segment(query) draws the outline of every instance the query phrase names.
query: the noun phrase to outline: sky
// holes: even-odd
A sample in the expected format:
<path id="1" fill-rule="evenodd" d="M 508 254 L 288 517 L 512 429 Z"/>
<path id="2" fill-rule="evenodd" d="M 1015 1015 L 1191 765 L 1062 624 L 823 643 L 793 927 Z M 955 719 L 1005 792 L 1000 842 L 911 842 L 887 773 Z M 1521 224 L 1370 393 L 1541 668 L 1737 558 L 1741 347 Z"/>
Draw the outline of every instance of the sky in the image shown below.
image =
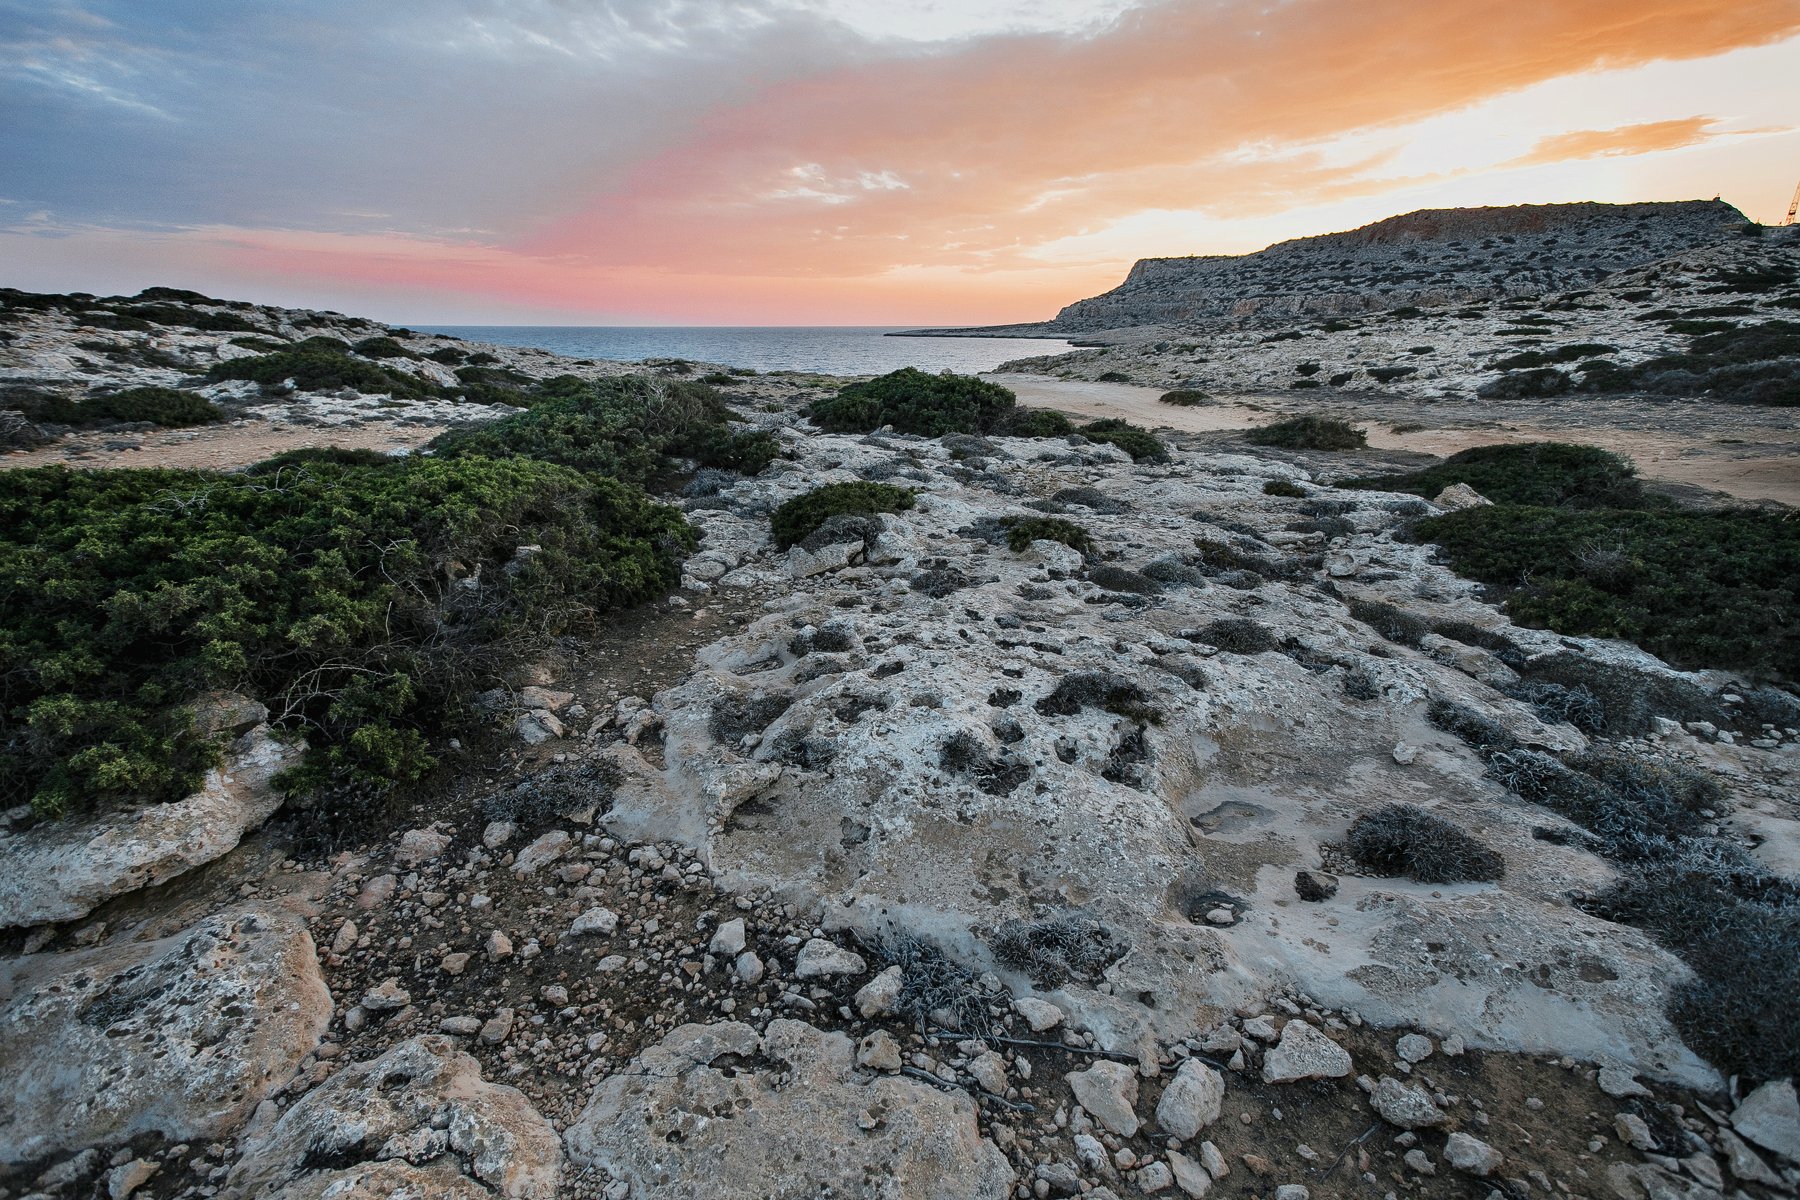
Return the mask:
<path id="1" fill-rule="evenodd" d="M 118 294 L 158 285 L 420 324 L 952 325 L 1047 320 L 1065 303 L 1111 288 L 1139 256 L 1236 253 L 1426 207 L 1723 198 L 1756 220 L 1778 222 L 1800 177 L 1800 0 L 417 0 L 0 0 L 0 287 Z"/>

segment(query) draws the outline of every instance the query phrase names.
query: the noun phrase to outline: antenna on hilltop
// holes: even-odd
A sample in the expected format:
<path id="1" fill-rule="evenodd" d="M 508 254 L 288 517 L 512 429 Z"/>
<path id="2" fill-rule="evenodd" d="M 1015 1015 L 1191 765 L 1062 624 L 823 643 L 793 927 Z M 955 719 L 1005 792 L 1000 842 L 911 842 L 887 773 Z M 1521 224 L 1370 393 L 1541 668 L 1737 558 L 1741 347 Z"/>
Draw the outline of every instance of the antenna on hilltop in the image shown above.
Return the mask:
<path id="1" fill-rule="evenodd" d="M 1791 226 L 1795 224 L 1797 213 L 1800 213 L 1800 185 L 1797 185 L 1793 198 L 1784 218 L 1781 223 L 1782 226 Z"/>

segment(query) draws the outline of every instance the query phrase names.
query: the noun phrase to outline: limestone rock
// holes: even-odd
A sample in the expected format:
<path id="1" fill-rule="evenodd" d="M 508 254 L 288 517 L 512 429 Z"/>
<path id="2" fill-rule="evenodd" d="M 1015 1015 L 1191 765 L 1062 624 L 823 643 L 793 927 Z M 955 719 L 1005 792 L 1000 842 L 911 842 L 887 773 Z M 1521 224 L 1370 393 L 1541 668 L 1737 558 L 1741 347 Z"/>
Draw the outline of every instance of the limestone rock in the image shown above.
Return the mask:
<path id="1" fill-rule="evenodd" d="M 395 860 L 402 865 L 413 866 L 434 860 L 442 855 L 452 841 L 449 835 L 429 829 L 415 829 L 407 832 L 402 836 L 394 853 Z"/>
<path id="2" fill-rule="evenodd" d="M 1430 1038 L 1421 1034 L 1409 1033 L 1398 1039 L 1396 1050 L 1398 1058 L 1407 1063 L 1415 1064 L 1423 1061 L 1431 1056 L 1435 1048 Z"/>
<path id="3" fill-rule="evenodd" d="M 266 1133 L 248 1139 L 241 1158 L 226 1180 L 225 1195 L 231 1200 L 276 1197 L 293 1200 L 333 1197 L 504 1197 L 508 1200 L 553 1200 L 561 1174 L 561 1153 L 555 1131 L 516 1089 L 482 1080 L 478 1062 L 441 1035 L 424 1035 L 401 1043 L 375 1060 L 347 1066 L 293 1105 Z"/>
<path id="4" fill-rule="evenodd" d="M 965 1093 L 940 1091 L 900 1075 L 858 1076 L 847 1036 L 779 1018 L 761 1035 L 741 1022 L 682 1026 L 640 1056 L 628 1071 L 603 1080 L 564 1137 L 570 1160 L 626 1184 L 632 1200 L 729 1200 L 745 1196 L 869 1195 L 869 1180 L 882 1180 L 880 1194 L 910 1200 L 1006 1200 L 1014 1177 L 1002 1152 L 978 1133 L 974 1103 Z M 758 1063 L 719 1071 L 710 1064 L 725 1053 Z"/>
<path id="5" fill-rule="evenodd" d="M 1295 1019 L 1287 1022 L 1281 1032 L 1280 1041 L 1265 1054 L 1262 1065 L 1262 1078 L 1265 1083 L 1286 1083 L 1315 1078 L 1340 1078 L 1350 1073 L 1352 1066 L 1351 1054 L 1304 1020 Z"/>
<path id="6" fill-rule="evenodd" d="M 1034 997 L 1026 996 L 1013 1000 L 1013 1007 L 1027 1023 L 1033 1032 L 1044 1032 L 1060 1024 L 1065 1019 L 1065 1014 L 1061 1008 L 1054 1004 Z"/>
<path id="7" fill-rule="evenodd" d="M 1389 1076 L 1382 1076 L 1370 1098 L 1372 1107 L 1387 1122 L 1408 1130 L 1441 1125 L 1448 1119 L 1445 1113 L 1437 1107 L 1430 1094 L 1418 1087 L 1404 1083 Z"/>
<path id="8" fill-rule="evenodd" d="M 1449 1134 L 1445 1148 L 1445 1159 L 1452 1168 L 1462 1172 L 1480 1177 L 1491 1176 L 1502 1164 L 1502 1155 L 1491 1146 L 1467 1133 L 1458 1131 Z"/>
<path id="9" fill-rule="evenodd" d="M 898 965 L 893 965 L 884 969 L 856 993 L 854 1002 L 860 1014 L 866 1018 L 891 1015 L 897 1011 L 904 984 L 903 969 Z"/>
<path id="10" fill-rule="evenodd" d="M 569 929 L 570 936 L 607 936 L 616 931 L 619 923 L 619 916 L 611 910 L 601 907 L 595 907 L 585 911 L 575 918 Z"/>
<path id="11" fill-rule="evenodd" d="M 211 915 L 185 931 L 159 940 L 0 962 L 0 1060 L 8 1064 L 7 1086 L 0 1090 L 0 1163 L 16 1163 L 90 1145 L 116 1145 L 151 1131 L 175 1140 L 215 1138 L 238 1125 L 276 1087 L 282 1084 L 317 1043 L 330 1019 L 332 1005 L 305 924 L 285 912 L 246 907 Z"/>
<path id="12" fill-rule="evenodd" d="M 1177 1151 L 1167 1151 L 1167 1158 L 1175 1186 L 1185 1195 L 1196 1200 L 1207 1195 L 1213 1182 L 1213 1177 L 1202 1165 Z"/>
<path id="13" fill-rule="evenodd" d="M 258 726 L 232 744 L 224 764 L 207 773 L 198 791 L 184 799 L 131 811 L 40 823 L 21 833 L 0 833 L 0 929 L 76 920 L 111 898 L 167 881 L 225 855 L 280 807 L 283 798 L 269 783 L 275 774 L 296 762 L 305 746 L 277 740 L 266 726 Z"/>
<path id="14" fill-rule="evenodd" d="M 1190 1140 L 1219 1118 L 1225 1093 L 1225 1081 L 1218 1072 L 1206 1064 L 1194 1059 L 1188 1059 L 1181 1064 L 1173 1079 L 1164 1090 L 1156 1108 L 1157 1124 L 1162 1131 L 1182 1141 Z"/>
<path id="15" fill-rule="evenodd" d="M 1449 511 L 1456 511 L 1464 509 L 1492 505 L 1490 501 L 1466 483 L 1456 483 L 1443 488 L 1432 502 L 1436 507 Z"/>
<path id="16" fill-rule="evenodd" d="M 734 918 L 719 925 L 709 942 L 709 952 L 715 955 L 733 959 L 746 948 L 746 925 L 743 918 Z"/>
<path id="17" fill-rule="evenodd" d="M 1774 1152 L 1794 1163 L 1800 1164 L 1800 1102 L 1792 1079 L 1765 1082 L 1749 1095 L 1731 1114 L 1732 1126 L 1742 1137 L 1763 1148 Z"/>
<path id="18" fill-rule="evenodd" d="M 1135 1136 L 1140 1123 L 1134 1109 L 1138 1096 L 1138 1078 L 1134 1069 L 1124 1064 L 1103 1059 L 1084 1071 L 1068 1073 L 1065 1077 L 1077 1100 L 1090 1115 L 1109 1131 L 1122 1137 Z"/>
<path id="19" fill-rule="evenodd" d="M 803 945 L 796 959 L 795 974 L 799 979 L 810 979 L 862 974 L 866 969 L 865 960 L 859 955 L 822 938 L 811 938 Z"/>

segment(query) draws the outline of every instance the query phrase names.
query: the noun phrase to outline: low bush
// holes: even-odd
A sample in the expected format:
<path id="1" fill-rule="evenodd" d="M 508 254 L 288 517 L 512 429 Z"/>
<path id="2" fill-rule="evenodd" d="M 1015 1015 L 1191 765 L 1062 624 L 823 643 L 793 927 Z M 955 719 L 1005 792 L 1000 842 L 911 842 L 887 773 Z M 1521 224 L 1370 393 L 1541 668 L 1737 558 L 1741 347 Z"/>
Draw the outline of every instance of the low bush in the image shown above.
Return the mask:
<path id="1" fill-rule="evenodd" d="M 1411 805 L 1393 804 L 1360 816 L 1350 827 L 1345 846 L 1362 869 L 1384 876 L 1405 876 L 1417 882 L 1433 884 L 1494 881 L 1504 876 L 1504 861 L 1500 855 L 1441 818 Z"/>
<path id="2" fill-rule="evenodd" d="M 416 359 L 420 356 L 409 350 L 391 336 L 373 336 L 356 342 L 351 348 L 354 352 L 364 357 L 378 359 L 395 358 Z"/>
<path id="3" fill-rule="evenodd" d="M 1495 504 L 1580 507 L 1635 505 L 1647 502 L 1630 460 L 1594 447 L 1551 442 L 1476 447 L 1453 455 L 1441 464 L 1410 473 L 1344 480 L 1338 487 L 1401 492 L 1432 498 L 1452 484 L 1465 483 Z"/>
<path id="4" fill-rule="evenodd" d="M 1542 367 L 1524 370 L 1512 370 L 1477 388 L 1477 395 L 1485 399 L 1517 399 L 1544 398 L 1565 394 L 1571 389 L 1572 383 L 1569 374 L 1551 367 Z"/>
<path id="5" fill-rule="evenodd" d="M 1279 478 L 1266 480 L 1262 488 L 1263 494 L 1276 497 L 1287 498 L 1305 498 L 1308 494 L 1306 490 L 1290 480 Z"/>
<path id="6" fill-rule="evenodd" d="M 1651 394 L 1687 397 L 1704 396 L 1724 402 L 1780 406 L 1800 405 L 1800 322 L 1777 320 L 1740 326 L 1723 323 L 1689 322 L 1684 330 L 1695 334 L 1686 352 L 1657 357 L 1628 368 L 1618 367 L 1583 375 L 1582 390 L 1601 392 L 1639 391 Z"/>
<path id="7" fill-rule="evenodd" d="M 989 944 L 999 964 L 1028 974 L 1039 986 L 1050 987 L 1073 980 L 1084 981 L 1097 979 L 1104 970 L 1130 949 L 1109 927 L 1097 920 L 1076 914 L 1059 914 L 1033 920 L 1008 920 L 997 927 L 989 937 Z"/>
<path id="8" fill-rule="evenodd" d="M 440 395 L 437 385 L 405 371 L 387 367 L 352 354 L 347 344 L 332 337 L 314 336 L 283 350 L 264 355 L 243 357 L 213 364 L 206 375 L 209 380 L 248 380 L 267 387 L 279 387 L 291 380 L 294 387 L 302 392 L 348 389 L 367 394 L 390 394 L 400 398 L 419 399 Z"/>
<path id="9" fill-rule="evenodd" d="M 1367 445 L 1364 432 L 1341 420 L 1310 414 L 1285 420 L 1247 432 L 1244 438 L 1252 444 L 1293 449 L 1326 450 L 1351 450 L 1363 448 Z"/>
<path id="10" fill-rule="evenodd" d="M 1136 462 L 1167 462 L 1171 458 L 1166 445 L 1152 433 L 1121 419 L 1107 418 L 1078 427 L 1077 432 L 1091 440 L 1110 444 L 1125 452 Z"/>
<path id="11" fill-rule="evenodd" d="M 770 518 L 772 536 L 778 548 L 786 549 L 800 542 L 832 518 L 845 515 L 866 516 L 881 513 L 896 513 L 910 510 L 916 503 L 915 493 L 910 489 L 877 483 L 859 481 L 825 485 L 787 501 L 775 509 Z"/>
<path id="12" fill-rule="evenodd" d="M 1431 632 L 1429 624 L 1423 619 L 1389 604 L 1365 599 L 1353 599 L 1348 602 L 1349 611 L 1354 618 L 1370 626 L 1387 641 L 1415 648 L 1420 646 L 1425 635 Z"/>
<path id="13" fill-rule="evenodd" d="M 201 395 L 166 387 L 144 386 L 108 394 L 88 397 L 80 406 L 83 416 L 130 422 L 148 422 L 165 427 L 182 427 L 219 422 L 225 419 L 225 413 Z"/>
<path id="14" fill-rule="evenodd" d="M 1062 412 L 1054 410 L 1015 407 L 1005 415 L 993 432 L 999 435 L 1032 438 L 1064 437 L 1077 432 L 1074 423 Z"/>
<path id="15" fill-rule="evenodd" d="M 1046 540 L 1060 542 L 1085 556 L 1094 553 L 1095 545 L 1091 536 L 1085 528 L 1074 522 L 1052 517 L 1038 517 L 1030 518 L 1012 517 L 1003 520 L 1002 525 L 1005 530 L 1008 547 L 1015 553 L 1022 553 L 1036 540 Z"/>
<path id="16" fill-rule="evenodd" d="M 679 515 L 625 485 L 540 462 L 406 458 L 369 466 L 307 461 L 256 476 L 161 470 L 74 472 L 57 467 L 0 472 L 0 673 L 7 681 L 0 727 L 6 804 L 28 801 L 43 814 L 176 798 L 192 788 L 215 753 L 182 707 L 206 689 L 238 690 L 266 702 L 280 727 L 309 736 L 315 752 L 290 784 L 301 789 L 350 780 L 381 786 L 416 777 L 431 765 L 430 741 L 459 722 L 462 702 L 551 633 L 577 625 L 607 608 L 648 599 L 672 586 L 693 536 Z"/>
<path id="17" fill-rule="evenodd" d="M 1410 366 L 1390 366 L 1368 368 L 1368 375 L 1378 382 L 1385 383 L 1408 377 L 1417 373 L 1419 368 Z"/>
<path id="18" fill-rule="evenodd" d="M 1180 388 L 1166 392 L 1159 397 L 1159 402 L 1175 406 L 1186 407 L 1211 403 L 1210 395 L 1201 390 L 1189 388 Z"/>
<path id="19" fill-rule="evenodd" d="M 847 385 L 832 396 L 816 399 L 806 413 L 821 429 L 831 432 L 868 432 L 890 425 L 898 432 L 934 437 L 952 433 L 982 434 L 994 432 L 1015 406 L 1014 394 L 1005 388 L 974 377 L 945 373 L 935 375 L 909 367 L 863 382 Z"/>
<path id="20" fill-rule="evenodd" d="M 1114 383 L 1132 383 L 1131 375 L 1115 370 L 1108 370 L 1097 376 L 1097 382 Z"/>
<path id="21" fill-rule="evenodd" d="M 1264 625 L 1246 618 L 1223 618 L 1212 621 L 1190 636 L 1225 651 L 1249 656 L 1275 650 L 1281 645 L 1278 638 Z"/>

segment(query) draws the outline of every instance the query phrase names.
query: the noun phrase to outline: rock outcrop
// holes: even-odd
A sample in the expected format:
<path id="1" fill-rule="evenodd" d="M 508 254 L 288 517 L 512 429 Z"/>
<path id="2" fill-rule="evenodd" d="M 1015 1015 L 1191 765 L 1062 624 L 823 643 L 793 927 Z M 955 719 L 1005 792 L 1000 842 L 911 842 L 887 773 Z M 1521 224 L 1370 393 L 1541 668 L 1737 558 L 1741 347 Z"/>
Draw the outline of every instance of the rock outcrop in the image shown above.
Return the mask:
<path id="1" fill-rule="evenodd" d="M 1250 255 L 1139 259 L 1121 285 L 1105 294 L 1067 305 L 1045 329 L 1073 333 L 1149 325 L 1173 326 L 1272 325 L 1415 306 L 1441 305 L 1584 286 L 1611 273 L 1739 234 L 1748 222 L 1736 208 L 1717 200 L 1619 205 L 1588 203 L 1415 211 L 1344 232 L 1282 242 Z"/>
<path id="2" fill-rule="evenodd" d="M 748 1195 L 789 1200 L 825 1196 L 879 1196 L 893 1200 L 1004 1200 L 1014 1175 L 1000 1151 L 978 1133 L 974 1104 L 962 1091 L 944 1092 L 896 1075 L 858 1072 L 850 1039 L 794 1020 L 777 1019 L 761 1034 L 742 1022 L 682 1026 L 642 1055 L 628 1070 L 603 1081 L 564 1138 L 571 1161 L 627 1185 L 633 1200 L 720 1200 Z"/>
<path id="3" fill-rule="evenodd" d="M 517 1089 L 483 1080 L 478 1062 L 442 1035 L 426 1035 L 400 1043 L 376 1059 L 347 1067 L 289 1108 L 266 1132 L 250 1136 L 226 1183 L 225 1194 L 231 1200 L 307 1200 L 409 1196 L 519 1200 L 553 1200 L 561 1177 L 562 1157 L 556 1132 Z"/>
<path id="4" fill-rule="evenodd" d="M 7 1086 L 0 1090 L 0 1164 L 16 1164 L 95 1145 L 115 1145 L 151 1131 L 173 1140 L 216 1138 L 238 1126 L 274 1088 L 284 1083 L 325 1030 L 332 1007 L 309 934 L 298 917 L 255 906 L 216 913 L 182 933 L 156 941 L 25 957 L 0 963 L 0 1062 L 7 1063 Z"/>
<path id="5" fill-rule="evenodd" d="M 295 762 L 305 746 L 277 739 L 264 724 L 242 735 L 231 747 L 223 765 L 207 773 L 198 792 L 176 802 L 91 817 L 42 822 L 20 833 L 0 834 L 0 929 L 80 919 L 113 897 L 161 883 L 226 855 L 279 808 L 283 797 L 270 785 L 274 775 Z"/>

